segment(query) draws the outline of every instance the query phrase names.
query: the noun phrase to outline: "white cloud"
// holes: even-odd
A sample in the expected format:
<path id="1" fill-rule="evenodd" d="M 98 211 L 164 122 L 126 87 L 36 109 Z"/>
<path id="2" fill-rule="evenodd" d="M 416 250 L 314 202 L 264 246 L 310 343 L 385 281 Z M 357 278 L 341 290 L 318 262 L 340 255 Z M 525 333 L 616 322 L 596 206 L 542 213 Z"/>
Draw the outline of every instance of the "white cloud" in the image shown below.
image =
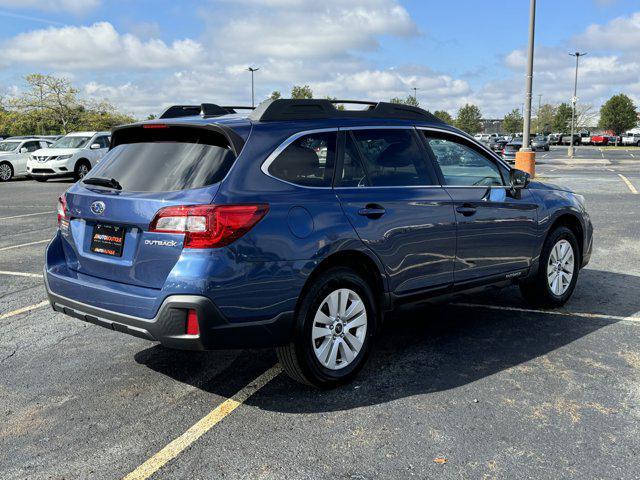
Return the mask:
<path id="1" fill-rule="evenodd" d="M 604 25 L 594 24 L 589 26 L 584 33 L 575 37 L 572 41 L 573 44 L 579 45 L 581 49 L 588 48 L 600 51 L 613 50 L 620 50 L 637 52 L 640 47 L 640 11 L 634 13 L 627 17 L 619 17 L 612 20 Z"/>
<path id="2" fill-rule="evenodd" d="M 176 67 L 193 64 L 201 59 L 203 55 L 202 46 L 196 41 L 189 39 L 174 41 L 170 46 L 158 38 L 145 41 L 131 34 L 120 34 L 109 22 L 100 22 L 89 26 L 52 27 L 21 34 L 1 44 L 0 49 L 3 53 L 0 62 L 7 64 L 24 64 L 36 66 L 69 70 L 96 70 L 112 68 L 150 69 Z"/>
<path id="3" fill-rule="evenodd" d="M 27 9 L 33 9 L 47 11 L 62 11 L 80 14 L 98 7 L 102 2 L 99 0 L 0 0 L 0 7 Z"/>

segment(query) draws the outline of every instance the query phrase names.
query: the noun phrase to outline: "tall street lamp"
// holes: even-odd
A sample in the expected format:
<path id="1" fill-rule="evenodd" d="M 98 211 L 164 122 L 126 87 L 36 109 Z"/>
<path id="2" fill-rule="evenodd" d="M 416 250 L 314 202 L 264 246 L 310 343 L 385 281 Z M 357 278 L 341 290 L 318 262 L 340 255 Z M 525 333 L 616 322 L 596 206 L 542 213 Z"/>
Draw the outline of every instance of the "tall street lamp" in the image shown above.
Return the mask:
<path id="1" fill-rule="evenodd" d="M 533 76 L 535 32 L 536 0 L 530 0 L 529 24 L 528 55 L 527 69 L 525 87 L 525 94 L 523 130 L 523 140 L 522 147 L 516 157 L 516 168 L 526 171 L 533 177 L 535 174 L 535 154 L 530 147 L 530 135 L 531 115 Z"/>
<path id="2" fill-rule="evenodd" d="M 252 107 L 255 107 L 255 99 L 254 78 L 254 72 L 258 71 L 260 69 L 258 68 L 249 66 L 247 70 L 251 72 L 251 85 L 252 103 Z"/>
<path id="3" fill-rule="evenodd" d="M 588 54 L 586 53 L 574 52 L 576 53 L 570 53 L 569 55 L 576 57 L 575 79 L 574 82 L 574 93 L 572 99 L 572 109 L 571 132 L 571 139 L 569 148 L 568 152 L 568 156 L 572 158 L 574 157 L 574 144 L 575 122 L 576 113 L 577 95 L 578 69 L 579 71 L 579 58 Z"/>

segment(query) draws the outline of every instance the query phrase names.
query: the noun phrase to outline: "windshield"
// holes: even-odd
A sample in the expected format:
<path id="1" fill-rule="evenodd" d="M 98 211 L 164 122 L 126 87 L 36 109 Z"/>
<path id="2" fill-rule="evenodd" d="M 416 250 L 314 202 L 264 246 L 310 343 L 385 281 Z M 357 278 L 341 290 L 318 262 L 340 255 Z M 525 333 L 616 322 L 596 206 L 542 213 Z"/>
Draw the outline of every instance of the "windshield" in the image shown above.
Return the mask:
<path id="1" fill-rule="evenodd" d="M 11 141 L 3 141 L 5 142 L 0 142 L 0 152 L 8 152 L 13 151 L 17 149 L 20 143 L 21 142 Z"/>
<path id="2" fill-rule="evenodd" d="M 87 144 L 91 137 L 79 136 L 65 136 L 56 142 L 51 148 L 83 148 Z"/>

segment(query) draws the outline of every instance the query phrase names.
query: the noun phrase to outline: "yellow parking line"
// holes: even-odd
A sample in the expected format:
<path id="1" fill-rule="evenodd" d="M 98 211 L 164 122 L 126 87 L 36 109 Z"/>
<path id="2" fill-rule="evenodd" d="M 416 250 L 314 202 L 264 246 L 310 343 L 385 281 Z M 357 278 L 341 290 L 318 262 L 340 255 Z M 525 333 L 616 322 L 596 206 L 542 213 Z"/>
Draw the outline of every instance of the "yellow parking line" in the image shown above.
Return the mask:
<path id="1" fill-rule="evenodd" d="M 43 274 L 37 274 L 21 272 L 4 271 L 0 271 L 0 275 L 13 276 L 27 277 L 34 278 L 43 278 Z"/>
<path id="2" fill-rule="evenodd" d="M 44 301 L 37 304 L 32 305 L 15 310 L 2 314 L 0 314 L 0 321 L 26 312 L 44 307 L 49 305 L 49 301 Z"/>
<path id="3" fill-rule="evenodd" d="M 14 245 L 0 248 L 0 251 L 5 251 L 18 248 L 39 244 L 46 243 L 50 242 L 50 239 L 45 239 L 47 240 L 36 241 L 18 245 Z"/>
<path id="4" fill-rule="evenodd" d="M 35 216 L 43 215 L 47 215 L 55 213 L 55 211 L 49 211 L 45 212 L 42 212 L 26 214 L 10 216 L 6 217 L 0 217 L 0 220 L 6 220 L 19 218 Z"/>
<path id="5" fill-rule="evenodd" d="M 230 398 L 225 401 L 196 423 L 181 435 L 175 439 L 125 477 L 124 480 L 142 480 L 147 479 L 166 464 L 175 458 L 182 452 L 241 405 L 254 394 L 277 376 L 282 370 L 279 363 L 265 372 Z"/>
<path id="6" fill-rule="evenodd" d="M 632 194 L 636 194 L 640 193 L 638 191 L 628 178 L 621 174 L 618 174 L 618 175 L 625 183 L 631 192 Z"/>
<path id="7" fill-rule="evenodd" d="M 497 310 L 512 311 L 526 313 L 537 313 L 549 315 L 578 317 L 596 319 L 633 322 L 640 323 L 640 316 L 633 315 L 631 316 L 620 316 L 582 312 L 573 312 L 557 310 L 543 310 L 506 306 L 468 303 L 462 302 L 460 303 L 453 303 L 450 305 L 471 308 L 479 308 L 491 310 Z"/>

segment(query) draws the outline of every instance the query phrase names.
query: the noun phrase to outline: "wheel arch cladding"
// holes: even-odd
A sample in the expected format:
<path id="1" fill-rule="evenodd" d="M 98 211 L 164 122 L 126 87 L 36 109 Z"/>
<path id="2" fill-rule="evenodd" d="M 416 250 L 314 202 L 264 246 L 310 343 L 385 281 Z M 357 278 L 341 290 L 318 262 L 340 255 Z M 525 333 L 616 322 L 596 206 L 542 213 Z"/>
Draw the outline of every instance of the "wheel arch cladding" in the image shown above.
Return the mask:
<path id="1" fill-rule="evenodd" d="M 380 269 L 374 260 L 368 254 L 355 250 L 335 252 L 321 261 L 306 280 L 296 306 L 297 311 L 305 294 L 313 283 L 321 274 L 334 267 L 345 267 L 351 269 L 361 276 L 364 281 L 367 282 L 373 291 L 378 310 L 381 313 L 388 308 L 388 302 L 386 298 L 386 290 L 383 275 Z"/>
<path id="2" fill-rule="evenodd" d="M 547 233 L 547 235 L 554 231 L 557 227 L 568 227 L 574 234 L 578 243 L 579 252 L 579 256 L 581 259 L 584 249 L 584 229 L 580 220 L 576 215 L 569 213 L 564 213 L 555 219 Z"/>

